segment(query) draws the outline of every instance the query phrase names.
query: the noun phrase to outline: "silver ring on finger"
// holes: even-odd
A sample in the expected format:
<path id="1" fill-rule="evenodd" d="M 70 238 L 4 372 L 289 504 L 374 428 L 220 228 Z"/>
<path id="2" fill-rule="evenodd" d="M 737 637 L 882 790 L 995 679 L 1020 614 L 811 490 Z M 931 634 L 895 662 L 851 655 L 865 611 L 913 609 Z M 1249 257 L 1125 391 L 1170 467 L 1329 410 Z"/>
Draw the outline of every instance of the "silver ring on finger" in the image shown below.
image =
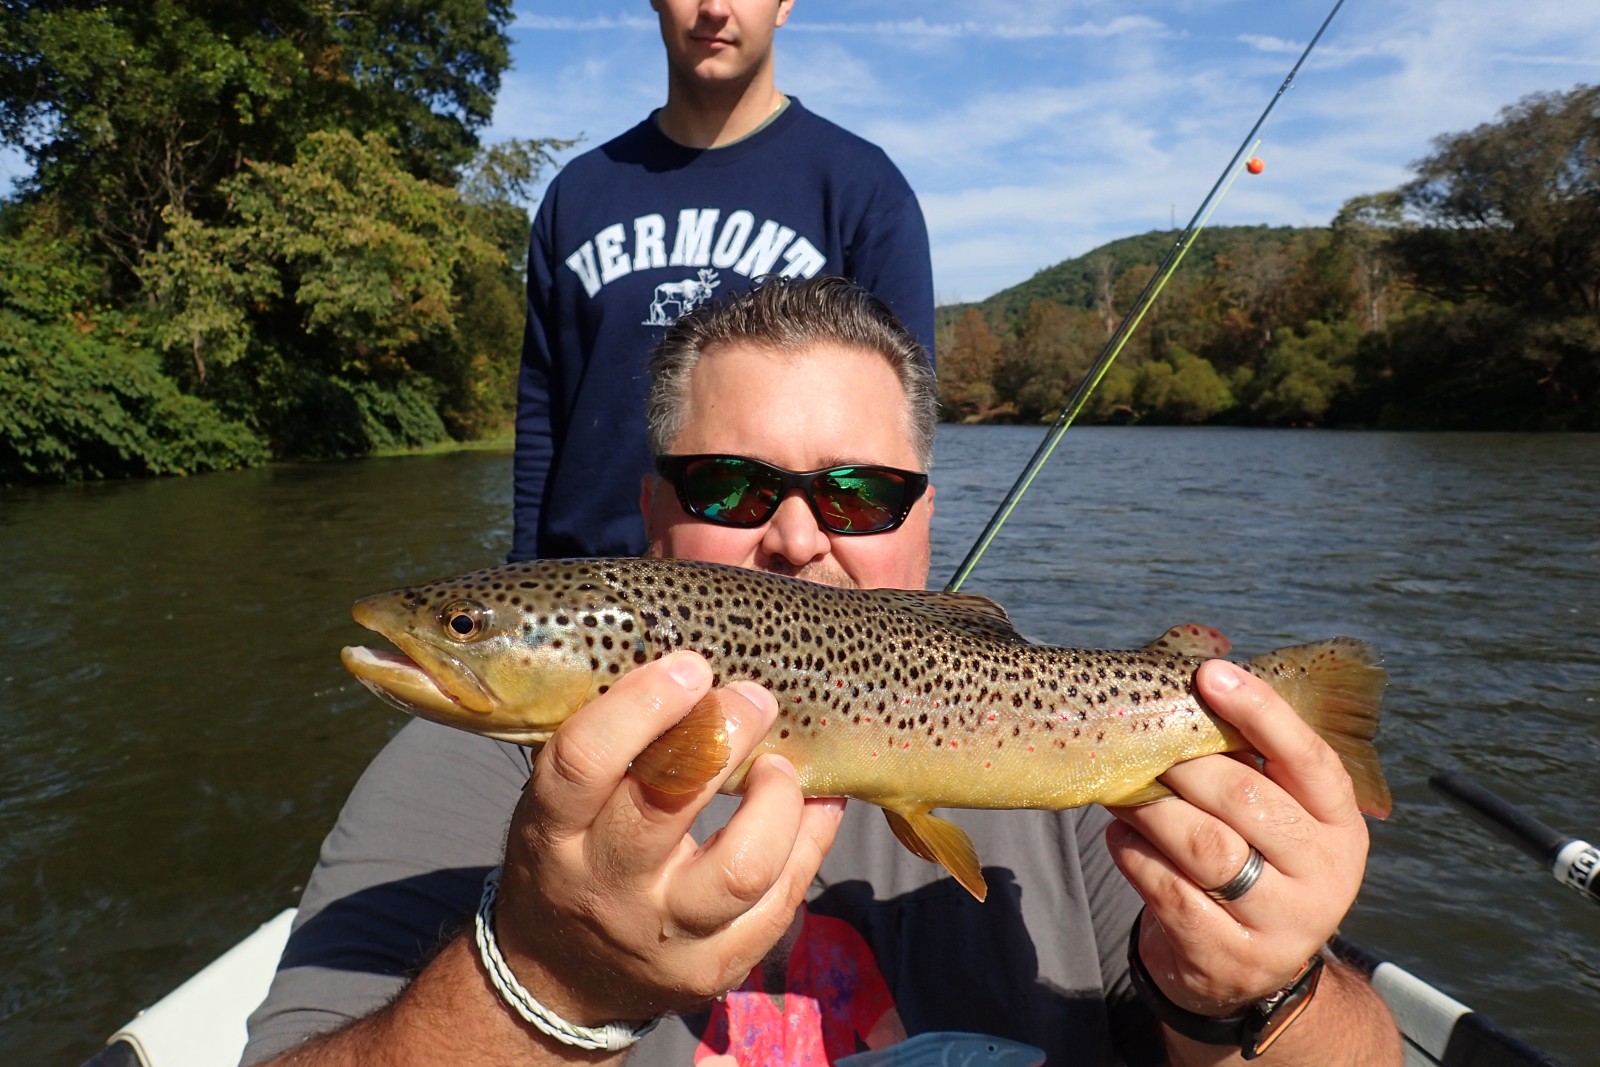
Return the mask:
<path id="1" fill-rule="evenodd" d="M 1264 869 L 1264 858 L 1261 852 L 1252 845 L 1249 849 L 1249 853 L 1241 869 L 1232 879 L 1220 886 L 1205 890 L 1208 896 L 1219 902 L 1225 903 L 1237 900 L 1246 894 L 1259 881 Z"/>

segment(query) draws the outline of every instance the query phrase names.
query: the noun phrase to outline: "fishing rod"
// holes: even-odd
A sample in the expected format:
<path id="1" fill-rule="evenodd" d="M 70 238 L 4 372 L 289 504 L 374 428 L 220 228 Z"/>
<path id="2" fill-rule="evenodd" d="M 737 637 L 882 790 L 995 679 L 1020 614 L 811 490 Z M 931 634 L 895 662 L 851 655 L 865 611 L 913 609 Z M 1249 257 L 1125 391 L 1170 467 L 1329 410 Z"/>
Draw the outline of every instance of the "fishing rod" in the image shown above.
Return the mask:
<path id="1" fill-rule="evenodd" d="M 1459 805 L 1475 820 L 1511 843 L 1550 871 L 1555 880 L 1600 904 L 1600 850 L 1587 842 L 1564 834 L 1550 827 L 1458 772 L 1443 772 L 1430 777 L 1429 784 L 1433 789 Z"/>
<path id="2" fill-rule="evenodd" d="M 947 593 L 959 590 L 1078 414 L 1179 264 L 1240 172 L 1240 158 L 1251 158 L 1260 142 L 1257 134 L 1345 1 L 1337 0 L 1322 23 L 1171 248 L 1102 349 L 1095 363 L 1079 382 L 1067 404 L 945 587 Z"/>

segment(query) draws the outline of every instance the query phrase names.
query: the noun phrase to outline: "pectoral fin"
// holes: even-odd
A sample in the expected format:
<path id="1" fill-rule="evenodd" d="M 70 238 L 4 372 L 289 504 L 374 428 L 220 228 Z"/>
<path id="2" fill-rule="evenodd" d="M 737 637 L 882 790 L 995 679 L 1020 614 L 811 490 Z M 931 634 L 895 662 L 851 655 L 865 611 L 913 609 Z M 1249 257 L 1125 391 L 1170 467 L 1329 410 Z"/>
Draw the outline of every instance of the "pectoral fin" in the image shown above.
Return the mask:
<path id="1" fill-rule="evenodd" d="M 940 864 L 965 888 L 981 902 L 986 898 L 987 886 L 981 871 L 975 848 L 967 834 L 955 824 L 924 811 L 900 812 L 884 809 L 888 824 L 898 840 L 911 852 L 923 859 Z"/>
<path id="2" fill-rule="evenodd" d="M 630 771 L 646 785 L 671 795 L 683 795 L 699 791 L 726 766 L 731 754 L 727 722 L 721 709 L 719 694 L 713 692 L 708 694 L 681 720 L 658 738 L 631 762 Z"/>
<path id="3" fill-rule="evenodd" d="M 1173 791 L 1157 781 L 1152 781 L 1121 796 L 1105 799 L 1104 804 L 1119 807 L 1133 807 L 1168 799 L 1175 796 Z"/>

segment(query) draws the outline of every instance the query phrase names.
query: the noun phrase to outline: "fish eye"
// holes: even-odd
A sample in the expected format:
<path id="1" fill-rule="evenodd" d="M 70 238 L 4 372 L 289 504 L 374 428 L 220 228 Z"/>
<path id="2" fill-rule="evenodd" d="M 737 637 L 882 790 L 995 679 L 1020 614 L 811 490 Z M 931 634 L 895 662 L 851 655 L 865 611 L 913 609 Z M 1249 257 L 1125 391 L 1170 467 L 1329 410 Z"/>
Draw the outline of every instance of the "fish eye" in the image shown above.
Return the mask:
<path id="1" fill-rule="evenodd" d="M 462 641 L 470 641 L 480 636 L 487 630 L 489 623 L 489 610 L 483 605 L 471 600 L 461 600 L 450 603 L 440 610 L 438 618 L 449 636 Z"/>

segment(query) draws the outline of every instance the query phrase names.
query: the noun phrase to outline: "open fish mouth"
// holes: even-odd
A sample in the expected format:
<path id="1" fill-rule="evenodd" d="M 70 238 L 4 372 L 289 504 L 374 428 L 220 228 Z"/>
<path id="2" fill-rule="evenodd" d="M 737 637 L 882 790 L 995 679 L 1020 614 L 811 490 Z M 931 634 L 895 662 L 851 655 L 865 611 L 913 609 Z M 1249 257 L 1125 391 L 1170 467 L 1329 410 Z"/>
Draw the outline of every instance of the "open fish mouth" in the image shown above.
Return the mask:
<path id="1" fill-rule="evenodd" d="M 456 719 L 485 715 L 494 711 L 497 703 L 481 681 L 460 660 L 430 650 L 422 662 L 403 653 L 352 646 L 342 649 L 341 660 L 348 671 L 383 700 L 408 713 L 425 717 L 443 715 Z"/>

